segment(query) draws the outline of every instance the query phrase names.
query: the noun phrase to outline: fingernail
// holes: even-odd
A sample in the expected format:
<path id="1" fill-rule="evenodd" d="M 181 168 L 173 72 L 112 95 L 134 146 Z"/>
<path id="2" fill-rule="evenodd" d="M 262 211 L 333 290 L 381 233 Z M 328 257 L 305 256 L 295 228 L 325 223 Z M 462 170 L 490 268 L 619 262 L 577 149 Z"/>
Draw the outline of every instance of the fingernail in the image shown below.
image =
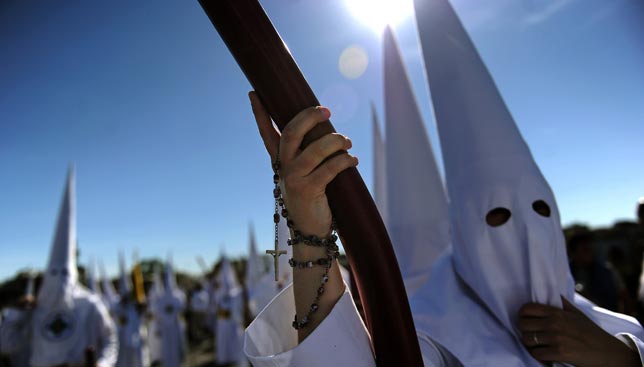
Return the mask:
<path id="1" fill-rule="evenodd" d="M 318 108 L 322 113 L 325 119 L 326 117 L 326 119 L 330 118 L 331 114 L 330 110 L 326 107 L 322 106 L 318 106 Z"/>

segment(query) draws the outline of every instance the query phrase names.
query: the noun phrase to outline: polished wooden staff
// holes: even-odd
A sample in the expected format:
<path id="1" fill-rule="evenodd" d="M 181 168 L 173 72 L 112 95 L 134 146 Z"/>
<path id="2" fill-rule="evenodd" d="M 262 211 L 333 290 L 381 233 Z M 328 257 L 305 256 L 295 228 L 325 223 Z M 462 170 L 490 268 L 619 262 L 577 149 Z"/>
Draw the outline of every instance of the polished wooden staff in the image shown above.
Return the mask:
<path id="1" fill-rule="evenodd" d="M 375 204 L 357 169 L 351 168 L 341 173 L 327 186 L 327 196 L 351 267 L 355 273 L 356 284 L 359 291 L 378 366 L 422 366 L 422 359 L 413 321 L 402 278 L 389 237 Z M 280 130 L 298 113 L 305 108 L 320 105 L 318 100 L 306 81 L 286 46 L 257 0 L 199 0 L 201 5 Z M 329 120 L 317 125 L 304 139 L 302 148 L 324 135 L 335 131 Z"/>
<path id="2" fill-rule="evenodd" d="M 87 347 L 85 350 L 85 367 L 97 367 L 96 352 L 94 347 Z"/>

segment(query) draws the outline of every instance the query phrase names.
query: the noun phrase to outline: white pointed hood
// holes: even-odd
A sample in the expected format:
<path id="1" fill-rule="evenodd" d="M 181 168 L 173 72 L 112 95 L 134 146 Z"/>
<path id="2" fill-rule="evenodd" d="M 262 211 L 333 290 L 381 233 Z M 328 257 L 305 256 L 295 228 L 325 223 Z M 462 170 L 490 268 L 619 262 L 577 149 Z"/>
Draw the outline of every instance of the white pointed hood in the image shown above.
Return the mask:
<path id="1" fill-rule="evenodd" d="M 612 335 L 622 332 L 644 335 L 641 327 L 635 319 L 603 310 L 575 295 L 557 206 L 553 193 L 536 164 L 482 60 L 447 0 L 415 0 L 416 17 L 443 156 L 449 202 L 452 244 L 451 256 L 442 257 L 438 262 L 427 287 L 421 288 L 426 297 L 416 301 L 415 324 L 467 365 L 540 366 L 523 345 L 520 334 L 515 325 L 519 309 L 524 303 L 532 302 L 562 307 L 561 296 L 572 302 L 601 327 Z"/>
<path id="2" fill-rule="evenodd" d="M 129 273 L 127 270 L 126 261 L 123 252 L 119 252 L 119 294 L 122 299 L 127 298 L 131 296 L 132 289 L 131 278 Z"/>
<path id="3" fill-rule="evenodd" d="M 387 26 L 383 37 L 384 61 L 384 87 L 386 119 L 386 154 L 387 225 L 402 273 L 408 294 L 412 294 L 428 279 L 431 268 L 436 259 L 450 244 L 448 205 L 442 181 L 433 151 L 411 84 L 392 30 Z"/>
<path id="4" fill-rule="evenodd" d="M 31 271 L 26 275 L 28 276 L 26 289 L 25 292 L 25 297 L 34 297 L 35 283 L 35 276 Z"/>
<path id="5" fill-rule="evenodd" d="M 235 272 L 231 264 L 226 255 L 222 255 L 221 266 L 219 272 L 217 276 L 217 281 L 219 285 L 219 290 L 222 294 L 231 296 L 235 295 L 241 291 Z"/>
<path id="6" fill-rule="evenodd" d="M 99 266 L 101 281 L 102 288 L 103 298 L 106 304 L 110 307 L 119 302 L 119 297 L 117 293 L 114 288 L 112 283 L 107 275 L 104 264 L 101 260 Z"/>
<path id="7" fill-rule="evenodd" d="M 250 290 L 254 289 L 259 283 L 264 273 L 264 268 L 261 259 L 258 254 L 256 244 L 254 229 L 251 223 L 249 230 L 249 253 L 246 266 L 246 271 L 245 275 L 246 287 Z"/>
<path id="8" fill-rule="evenodd" d="M 74 168 L 70 167 L 68 174 L 62 200 L 59 211 L 58 218 L 49 257 L 49 262 L 43 278 L 43 283 L 38 294 L 38 304 L 47 307 L 53 308 L 55 304 L 64 299 L 68 305 L 71 300 L 71 293 L 73 288 L 77 283 L 78 276 L 76 264 L 76 218 L 75 195 L 75 177 Z"/>
<path id="9" fill-rule="evenodd" d="M 387 224 L 388 220 L 387 215 L 387 191 L 386 152 L 386 145 L 380 129 L 378 117 L 374 104 L 371 104 L 372 120 L 372 127 L 373 137 L 372 141 L 373 147 L 373 169 L 374 179 L 373 192 L 374 200 L 384 223 Z"/>
<path id="10" fill-rule="evenodd" d="M 177 286 L 176 279 L 173 269 L 173 264 L 172 255 L 168 255 L 165 268 L 164 279 L 164 286 L 166 293 L 174 292 L 179 290 Z"/>
<path id="11" fill-rule="evenodd" d="M 161 271 L 161 266 L 155 266 L 154 268 L 152 285 L 149 290 L 147 296 L 149 300 L 150 304 L 154 304 L 158 299 L 162 297 L 165 292 L 164 288 L 164 284 L 163 277 Z"/>
<path id="12" fill-rule="evenodd" d="M 96 272 L 96 268 L 94 259 L 92 259 L 86 268 L 87 278 L 88 289 L 94 293 L 95 294 L 99 294 L 100 296 L 100 290 L 97 283 Z"/>
<path id="13" fill-rule="evenodd" d="M 209 276 L 210 270 L 203 257 L 202 256 L 198 256 L 197 255 L 196 260 L 202 272 L 202 276 L 201 277 L 200 282 L 203 288 L 209 292 L 210 292 L 211 286 L 210 278 Z"/>

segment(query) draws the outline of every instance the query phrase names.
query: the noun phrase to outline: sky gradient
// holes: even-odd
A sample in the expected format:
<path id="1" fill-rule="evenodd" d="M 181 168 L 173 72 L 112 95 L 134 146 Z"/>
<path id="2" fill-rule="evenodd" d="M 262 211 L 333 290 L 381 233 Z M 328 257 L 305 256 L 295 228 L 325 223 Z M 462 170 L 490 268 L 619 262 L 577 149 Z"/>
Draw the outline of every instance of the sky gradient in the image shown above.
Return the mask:
<path id="1" fill-rule="evenodd" d="M 260 250 L 272 246 L 272 174 L 269 161 L 256 131 L 246 94 L 251 88 L 196 1 L 115 2 L 68 1 L 64 3 L 10 0 L 0 3 L 0 251 L 0 280 L 25 267 L 40 269 L 45 266 L 68 164 L 76 165 L 78 229 L 81 264 L 92 256 L 105 262 L 111 274 L 116 272 L 117 250 L 164 258 L 170 250 L 179 269 L 197 272 L 197 254 L 212 264 L 223 250 L 234 257 L 247 253 L 249 223 L 254 223 Z M 488 67 L 543 172 L 556 194 L 564 225 L 577 222 L 598 226 L 633 217 L 637 198 L 644 195 L 644 172 L 641 168 L 644 144 L 644 4 L 637 0 L 558 0 L 497 0 L 493 1 L 453 0 L 454 5 Z M 342 0 L 264 0 L 264 6 L 322 103 L 330 107 L 336 129 L 352 138 L 364 180 L 371 186 L 372 176 L 370 102 L 383 117 L 380 35 L 355 19 Z M 413 17 L 394 27 L 436 152 L 440 155 Z M 365 50 L 369 62 L 362 77 L 346 80 L 337 67 L 342 51 L 353 45 Z"/>

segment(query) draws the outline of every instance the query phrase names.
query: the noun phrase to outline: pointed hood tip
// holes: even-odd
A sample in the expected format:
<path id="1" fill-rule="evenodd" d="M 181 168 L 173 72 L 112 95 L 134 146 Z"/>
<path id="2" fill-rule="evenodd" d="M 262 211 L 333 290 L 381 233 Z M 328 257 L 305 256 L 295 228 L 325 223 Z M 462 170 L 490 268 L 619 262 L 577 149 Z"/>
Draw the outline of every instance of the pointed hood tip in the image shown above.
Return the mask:
<path id="1" fill-rule="evenodd" d="M 77 278 L 76 259 L 76 224 L 75 201 L 74 176 L 71 170 L 66 181 L 60 205 L 53 239 L 49 256 L 48 267 L 49 270 L 55 269 L 56 270 L 66 269 L 69 275 L 71 280 L 75 282 Z"/>
<path id="2" fill-rule="evenodd" d="M 394 30 L 391 24 L 387 23 L 384 28 L 382 33 L 385 38 L 393 39 Z"/>

